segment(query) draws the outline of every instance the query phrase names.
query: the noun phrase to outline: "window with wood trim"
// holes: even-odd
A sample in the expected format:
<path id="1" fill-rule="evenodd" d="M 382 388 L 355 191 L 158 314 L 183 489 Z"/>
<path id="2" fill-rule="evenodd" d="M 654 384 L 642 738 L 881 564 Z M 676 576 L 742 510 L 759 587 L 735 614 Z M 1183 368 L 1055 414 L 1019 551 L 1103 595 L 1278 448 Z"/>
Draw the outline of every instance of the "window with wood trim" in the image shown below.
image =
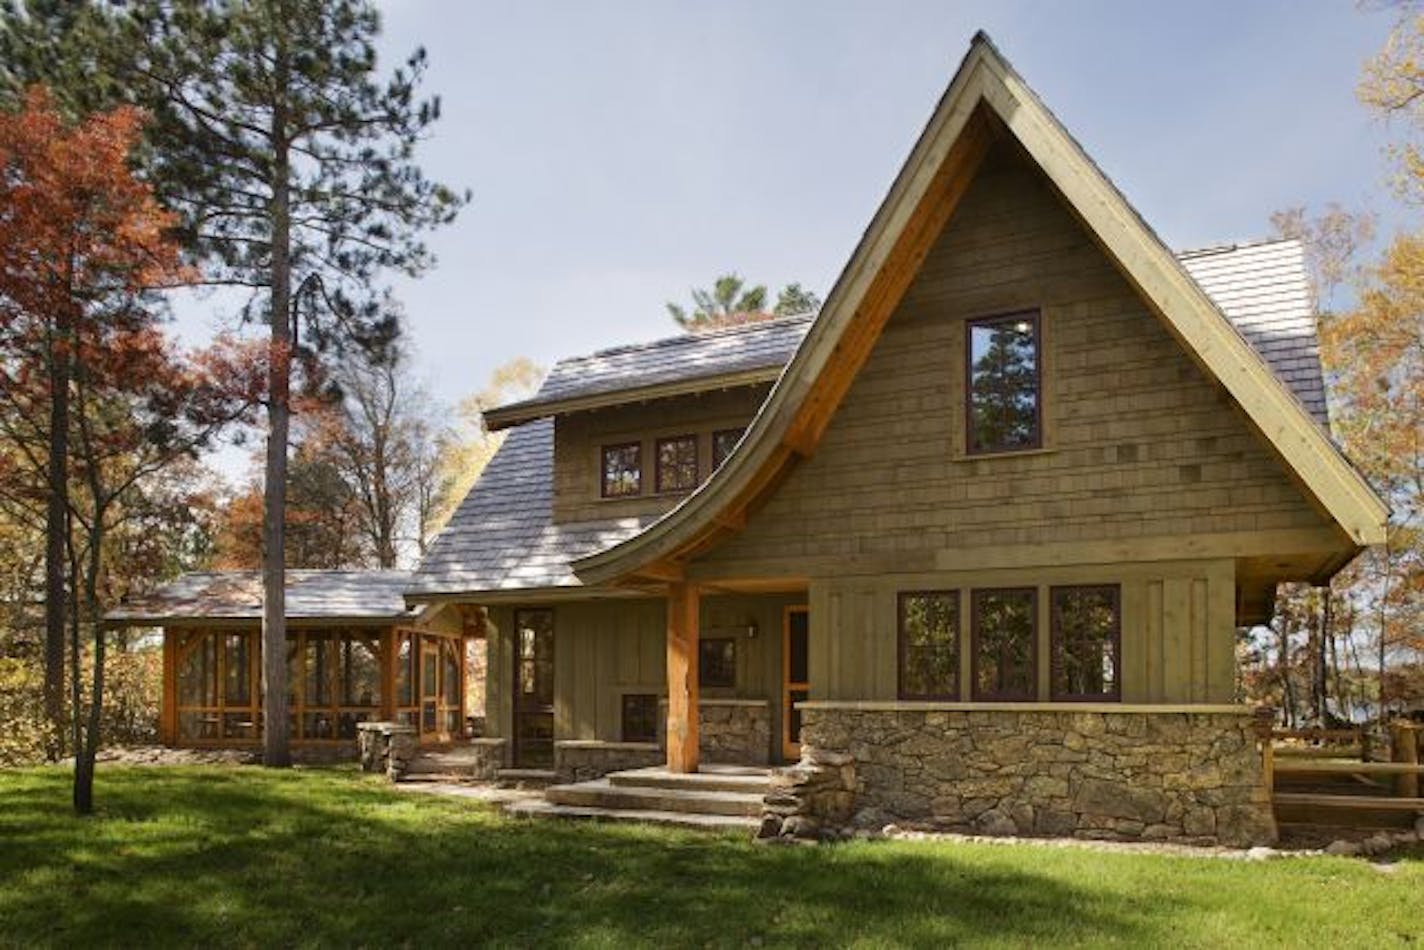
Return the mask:
<path id="1" fill-rule="evenodd" d="M 641 443 L 630 442 L 603 446 L 601 452 L 601 496 L 607 498 L 629 497 L 641 494 Z"/>
<path id="2" fill-rule="evenodd" d="M 1040 336 L 1041 321 L 1037 310 L 966 321 L 966 450 L 970 455 L 1033 449 L 1042 446 L 1042 418 Z"/>
<path id="3" fill-rule="evenodd" d="M 683 435 L 674 437 L 660 438 L 655 441 L 655 489 L 658 493 L 691 491 L 697 487 L 699 474 L 698 469 L 698 441 L 696 435 Z"/>
<path id="4" fill-rule="evenodd" d="M 711 443 L 712 455 L 711 464 L 714 471 L 721 466 L 739 443 L 745 432 L 745 428 L 735 428 L 713 431 Z"/>
<path id="5" fill-rule="evenodd" d="M 737 652 L 736 647 L 737 643 L 735 638 L 711 638 L 699 640 L 699 686 L 707 688 L 733 688 L 736 684 Z"/>
<path id="6" fill-rule="evenodd" d="M 623 741 L 652 743 L 657 741 L 657 724 L 659 705 L 659 697 L 655 694 L 623 694 L 622 701 L 621 736 Z"/>
<path id="7" fill-rule="evenodd" d="M 901 592 L 898 599 L 898 697 L 907 700 L 956 700 L 958 695 L 960 635 L 959 595 L 954 591 Z"/>
<path id="8" fill-rule="evenodd" d="M 1050 614 L 1051 698 L 1056 701 L 1117 701 L 1121 694 L 1121 640 L 1120 587 L 1116 585 L 1052 587 L 1050 593 Z"/>
<path id="9" fill-rule="evenodd" d="M 973 699 L 977 701 L 1031 701 L 1036 699 L 1037 607 L 1037 588 L 974 589 L 971 596 L 971 645 L 973 661 Z"/>

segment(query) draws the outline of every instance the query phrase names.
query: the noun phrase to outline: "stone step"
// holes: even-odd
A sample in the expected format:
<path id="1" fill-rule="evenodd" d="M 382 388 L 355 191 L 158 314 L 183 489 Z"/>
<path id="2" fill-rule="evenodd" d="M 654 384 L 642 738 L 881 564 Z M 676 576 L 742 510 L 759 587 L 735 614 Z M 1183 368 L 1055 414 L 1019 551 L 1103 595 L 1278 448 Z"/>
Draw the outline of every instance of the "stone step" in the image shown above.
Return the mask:
<path id="1" fill-rule="evenodd" d="M 545 792 L 546 800 L 555 805 L 641 811 L 662 811 L 757 818 L 762 813 L 762 793 L 722 791 L 701 791 L 678 788 L 632 787 L 615 785 L 605 778 L 582 783 L 550 786 Z"/>
<path id="2" fill-rule="evenodd" d="M 554 770 L 526 768 L 503 768 L 498 770 L 495 775 L 497 783 L 505 787 L 522 788 L 543 788 L 551 785 L 557 781 L 557 774 Z"/>
<path id="3" fill-rule="evenodd" d="M 562 805 L 543 800 L 510 803 L 505 806 L 506 813 L 519 818 L 547 818 L 635 823 L 665 825 L 697 829 L 724 831 L 728 830 L 743 831 L 756 830 L 759 826 L 758 819 L 744 816 L 644 809 L 607 808 L 601 807 Z"/>
<path id="4" fill-rule="evenodd" d="M 760 795 L 765 795 L 770 789 L 770 774 L 768 769 L 752 767 L 727 767 L 705 766 L 697 773 L 674 773 L 661 766 L 612 772 L 607 777 L 611 784 L 620 787 L 732 792 Z"/>

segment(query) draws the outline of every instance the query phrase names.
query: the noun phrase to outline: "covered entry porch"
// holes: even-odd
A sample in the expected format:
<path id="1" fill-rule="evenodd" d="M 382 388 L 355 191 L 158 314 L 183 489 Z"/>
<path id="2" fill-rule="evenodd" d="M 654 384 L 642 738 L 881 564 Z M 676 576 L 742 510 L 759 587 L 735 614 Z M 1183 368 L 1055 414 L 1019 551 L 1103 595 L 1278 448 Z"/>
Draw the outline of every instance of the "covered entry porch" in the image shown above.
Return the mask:
<path id="1" fill-rule="evenodd" d="M 798 757 L 799 717 L 794 704 L 806 697 L 808 620 L 805 586 L 745 589 L 720 585 L 714 588 L 681 586 L 651 594 L 620 592 L 597 598 L 489 606 L 488 732 L 482 743 L 490 749 L 490 774 L 501 768 L 544 770 L 552 780 L 585 780 L 623 769 L 661 766 L 680 772 L 695 772 L 701 763 L 763 767 Z"/>

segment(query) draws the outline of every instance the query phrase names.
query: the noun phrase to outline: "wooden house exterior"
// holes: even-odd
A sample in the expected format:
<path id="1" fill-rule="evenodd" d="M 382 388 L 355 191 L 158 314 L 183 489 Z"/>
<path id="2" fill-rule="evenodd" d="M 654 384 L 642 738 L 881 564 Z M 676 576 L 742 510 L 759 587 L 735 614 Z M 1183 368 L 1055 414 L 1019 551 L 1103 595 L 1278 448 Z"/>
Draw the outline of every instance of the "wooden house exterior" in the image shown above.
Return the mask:
<path id="1" fill-rule="evenodd" d="M 577 779 L 644 762 L 695 772 L 702 761 L 791 762 L 811 748 L 857 765 L 861 809 L 953 827 L 1189 840 L 1262 841 L 1272 834 L 1251 710 L 1237 703 L 1236 629 L 1267 619 L 1278 582 L 1324 582 L 1363 547 L 1382 540 L 1386 508 L 1331 441 L 1302 251 L 1294 241 L 1233 245 L 1172 255 L 982 34 L 976 41 L 819 314 L 610 350 L 559 363 L 536 397 L 487 414 L 507 440 L 411 581 L 409 600 L 479 607 L 489 619 L 488 766 L 547 767 Z"/>

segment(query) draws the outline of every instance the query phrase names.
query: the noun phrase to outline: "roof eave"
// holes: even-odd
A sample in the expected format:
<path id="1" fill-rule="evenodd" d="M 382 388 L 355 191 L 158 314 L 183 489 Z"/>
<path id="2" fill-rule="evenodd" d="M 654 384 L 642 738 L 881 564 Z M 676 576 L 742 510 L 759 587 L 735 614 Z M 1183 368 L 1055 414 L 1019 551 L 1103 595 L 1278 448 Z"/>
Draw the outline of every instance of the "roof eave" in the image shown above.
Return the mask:
<path id="1" fill-rule="evenodd" d="M 680 379 L 652 385 L 564 399 L 528 400 L 493 409 L 483 415 L 487 431 L 498 431 L 539 419 L 566 414 L 722 389 L 774 382 L 782 372 L 783 364 L 712 375 Z"/>

